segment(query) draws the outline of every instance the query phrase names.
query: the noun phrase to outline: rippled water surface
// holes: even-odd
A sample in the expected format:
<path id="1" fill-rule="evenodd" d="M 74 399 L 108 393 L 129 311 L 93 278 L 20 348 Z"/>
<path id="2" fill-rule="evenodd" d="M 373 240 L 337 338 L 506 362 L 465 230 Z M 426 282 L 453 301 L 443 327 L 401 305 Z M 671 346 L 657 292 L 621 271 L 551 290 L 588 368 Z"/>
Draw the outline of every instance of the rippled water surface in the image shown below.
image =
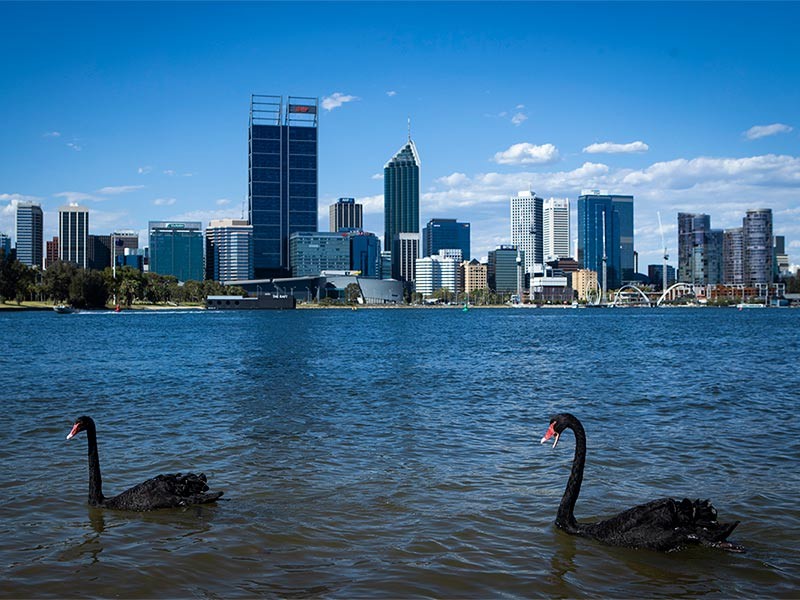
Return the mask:
<path id="1" fill-rule="evenodd" d="M 741 311 L 708 309 L 610 310 L 382 310 L 231 313 L 195 311 L 57 314 L 0 312 L 0 384 L 4 413 L 0 447 L 0 597 L 85 597 L 577 597 L 796 597 L 800 586 L 800 488 L 797 401 L 800 388 L 800 310 Z M 742 520 L 732 539 L 749 549 L 743 556 L 699 548 L 669 554 L 614 548 L 564 534 L 552 525 L 572 459 L 573 437 L 568 432 L 555 450 L 538 444 L 551 412 L 571 411 L 583 421 L 589 440 L 584 487 L 576 509 L 579 519 L 603 518 L 638 503 L 664 496 L 711 498 L 723 520 Z M 215 505 L 137 514 L 89 508 L 85 434 L 66 442 L 72 421 L 83 413 L 96 419 L 105 492 L 110 496 L 161 472 L 203 471 L 225 499 Z"/>

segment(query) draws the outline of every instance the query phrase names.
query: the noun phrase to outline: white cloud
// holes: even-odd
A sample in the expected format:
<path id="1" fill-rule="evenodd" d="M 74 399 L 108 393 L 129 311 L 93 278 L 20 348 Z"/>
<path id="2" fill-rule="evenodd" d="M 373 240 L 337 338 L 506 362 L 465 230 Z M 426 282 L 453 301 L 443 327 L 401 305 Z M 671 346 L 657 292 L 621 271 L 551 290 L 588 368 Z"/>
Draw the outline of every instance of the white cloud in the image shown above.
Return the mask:
<path id="1" fill-rule="evenodd" d="M 168 176 L 172 176 L 175 175 L 175 171 L 171 169 L 166 169 L 168 170 L 163 170 L 163 174 Z"/>
<path id="2" fill-rule="evenodd" d="M 389 90 L 391 91 L 387 91 L 386 94 L 387 96 L 392 97 L 397 95 L 397 92 L 393 90 Z"/>
<path id="3" fill-rule="evenodd" d="M 782 133 L 788 133 L 794 130 L 792 126 L 780 123 L 774 123 L 774 124 L 759 126 L 753 126 L 742 134 L 747 140 L 753 140 Z"/>
<path id="4" fill-rule="evenodd" d="M 649 145 L 641 141 L 636 141 L 622 144 L 611 142 L 594 143 L 583 148 L 583 152 L 592 154 L 599 153 L 606 153 L 610 154 L 621 153 L 639 153 L 649 151 Z"/>
<path id="5" fill-rule="evenodd" d="M 511 119 L 511 122 L 516 126 L 518 126 L 528 119 L 527 115 L 521 112 L 517 112 Z"/>
<path id="6" fill-rule="evenodd" d="M 116 195 L 130 192 L 142 189 L 146 186 L 143 185 L 129 185 L 125 186 L 107 186 L 97 190 L 97 193 L 108 195 Z"/>
<path id="7" fill-rule="evenodd" d="M 384 198 L 383 194 L 379 194 L 379 195 L 360 197 L 356 199 L 356 203 L 362 204 L 364 214 L 370 214 L 383 213 L 384 209 Z"/>
<path id="8" fill-rule="evenodd" d="M 356 96 L 343 94 L 339 92 L 336 92 L 329 96 L 323 97 L 321 105 L 326 110 L 330 111 L 341 106 L 346 103 L 360 99 Z"/>
<path id="9" fill-rule="evenodd" d="M 144 167 L 139 167 L 137 170 L 138 174 L 147 174 L 151 172 L 153 167 L 149 166 L 142 166 Z"/>
<path id="10" fill-rule="evenodd" d="M 215 204 L 219 206 L 224 206 L 229 205 L 231 201 L 229 199 L 225 198 L 220 198 L 215 201 Z"/>
<path id="11" fill-rule="evenodd" d="M 371 176 L 371 179 L 376 180 L 383 180 L 384 178 L 384 174 L 382 173 L 376 173 Z"/>
<path id="12" fill-rule="evenodd" d="M 185 172 L 187 173 L 183 173 L 182 176 L 187 177 L 192 177 L 194 174 L 190 172 Z"/>
<path id="13" fill-rule="evenodd" d="M 175 204 L 177 200 L 174 198 L 158 198 L 153 200 L 153 204 L 157 206 L 170 206 Z"/>
<path id="14" fill-rule="evenodd" d="M 89 194 L 81 192 L 67 191 L 56 193 L 52 196 L 59 198 L 64 198 L 67 203 L 79 203 L 83 201 L 98 201 L 102 199 Z"/>
<path id="15" fill-rule="evenodd" d="M 517 110 L 521 110 L 525 108 L 525 105 L 523 104 L 519 104 L 515 107 Z"/>
<path id="16" fill-rule="evenodd" d="M 69 142 L 65 145 L 75 151 L 79 151 L 78 152 L 82 150 L 82 146 L 81 146 L 75 142 Z"/>
<path id="17" fill-rule="evenodd" d="M 437 184 L 440 183 L 449 187 L 454 187 L 465 183 L 468 181 L 468 177 L 463 173 L 455 172 L 447 176 L 441 177 L 435 180 Z"/>
<path id="18" fill-rule="evenodd" d="M 169 218 L 179 221 L 199 221 L 204 223 L 208 223 L 212 220 L 229 219 L 237 219 L 241 218 L 241 212 L 234 207 L 215 210 L 203 210 L 189 211 Z"/>
<path id="19" fill-rule="evenodd" d="M 57 131 L 51 131 L 43 134 L 43 137 L 60 137 L 61 135 L 61 133 Z"/>
<path id="20" fill-rule="evenodd" d="M 559 153 L 556 147 L 552 144 L 535 145 L 527 142 L 513 145 L 506 150 L 496 153 L 493 158 L 494 162 L 501 164 L 547 164 L 555 162 L 559 159 Z"/>

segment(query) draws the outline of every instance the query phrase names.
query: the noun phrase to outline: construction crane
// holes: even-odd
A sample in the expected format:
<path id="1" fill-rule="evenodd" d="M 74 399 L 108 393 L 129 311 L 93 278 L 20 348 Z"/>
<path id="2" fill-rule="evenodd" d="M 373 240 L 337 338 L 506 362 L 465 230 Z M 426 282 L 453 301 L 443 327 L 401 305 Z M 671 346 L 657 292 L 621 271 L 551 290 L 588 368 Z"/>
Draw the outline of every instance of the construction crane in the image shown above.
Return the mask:
<path id="1" fill-rule="evenodd" d="M 657 212 L 658 220 L 663 250 L 662 278 L 662 292 L 666 291 L 668 286 L 667 285 L 668 278 L 667 275 L 667 262 L 669 258 L 666 245 L 664 236 L 662 223 L 659 210 Z"/>

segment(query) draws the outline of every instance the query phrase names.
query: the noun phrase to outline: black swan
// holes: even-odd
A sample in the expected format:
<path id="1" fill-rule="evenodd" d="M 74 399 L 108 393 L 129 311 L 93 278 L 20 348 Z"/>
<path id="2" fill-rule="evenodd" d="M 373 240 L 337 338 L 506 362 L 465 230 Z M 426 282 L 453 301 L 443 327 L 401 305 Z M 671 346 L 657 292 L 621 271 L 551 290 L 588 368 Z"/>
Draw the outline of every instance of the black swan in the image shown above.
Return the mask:
<path id="1" fill-rule="evenodd" d="M 572 429 L 576 439 L 575 453 L 570 476 L 557 513 L 556 526 L 570 534 L 591 538 L 610 545 L 666 551 L 677 550 L 690 545 L 710 546 L 734 552 L 744 552 L 743 548 L 725 540 L 740 522 L 726 524 L 717 522 L 717 510 L 707 501 L 664 498 L 633 507 L 609 519 L 593 523 L 578 523 L 573 512 L 581 488 L 586 454 L 586 436 L 583 426 L 577 418 L 570 414 L 565 413 L 553 416 L 541 443 L 555 437 L 553 448 L 557 445 L 561 433 L 566 429 Z"/>
<path id="2" fill-rule="evenodd" d="M 81 416 L 76 421 L 66 439 L 69 440 L 81 431 L 86 431 L 88 443 L 89 483 L 89 505 L 119 510 L 144 511 L 215 502 L 224 492 L 205 493 L 209 488 L 204 474 L 196 475 L 192 473 L 182 474 L 159 475 L 131 488 L 112 498 L 107 498 L 103 496 L 95 424 L 93 419 L 87 416 Z"/>

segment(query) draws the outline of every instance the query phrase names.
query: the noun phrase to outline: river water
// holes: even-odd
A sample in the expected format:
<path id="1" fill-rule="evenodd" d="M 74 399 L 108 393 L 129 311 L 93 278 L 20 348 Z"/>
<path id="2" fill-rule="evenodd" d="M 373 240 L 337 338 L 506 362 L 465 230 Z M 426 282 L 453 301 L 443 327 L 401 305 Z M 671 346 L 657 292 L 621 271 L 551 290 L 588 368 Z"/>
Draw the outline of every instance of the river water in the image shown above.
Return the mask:
<path id="1" fill-rule="evenodd" d="M 369 309 L 232 312 L 178 311 L 58 314 L 0 312 L 0 384 L 4 413 L 0 449 L 0 597 L 440 597 L 796 597 L 800 588 L 799 428 L 796 413 L 800 376 L 800 311 L 707 309 L 528 310 Z M 667 554 L 610 547 L 564 534 L 552 525 L 572 460 L 573 437 L 568 431 L 556 449 L 539 444 L 551 413 L 570 411 L 580 418 L 588 433 L 588 456 L 583 490 L 575 511 L 579 519 L 604 518 L 630 506 L 664 496 L 711 498 L 723 521 L 742 521 L 731 539 L 749 549 L 745 555 L 698 548 Z M 224 500 L 214 505 L 139 514 L 89 508 L 85 434 L 64 440 L 75 418 L 85 413 L 96 420 L 105 493 L 110 496 L 161 472 L 205 471 L 213 490 L 225 490 Z"/>

